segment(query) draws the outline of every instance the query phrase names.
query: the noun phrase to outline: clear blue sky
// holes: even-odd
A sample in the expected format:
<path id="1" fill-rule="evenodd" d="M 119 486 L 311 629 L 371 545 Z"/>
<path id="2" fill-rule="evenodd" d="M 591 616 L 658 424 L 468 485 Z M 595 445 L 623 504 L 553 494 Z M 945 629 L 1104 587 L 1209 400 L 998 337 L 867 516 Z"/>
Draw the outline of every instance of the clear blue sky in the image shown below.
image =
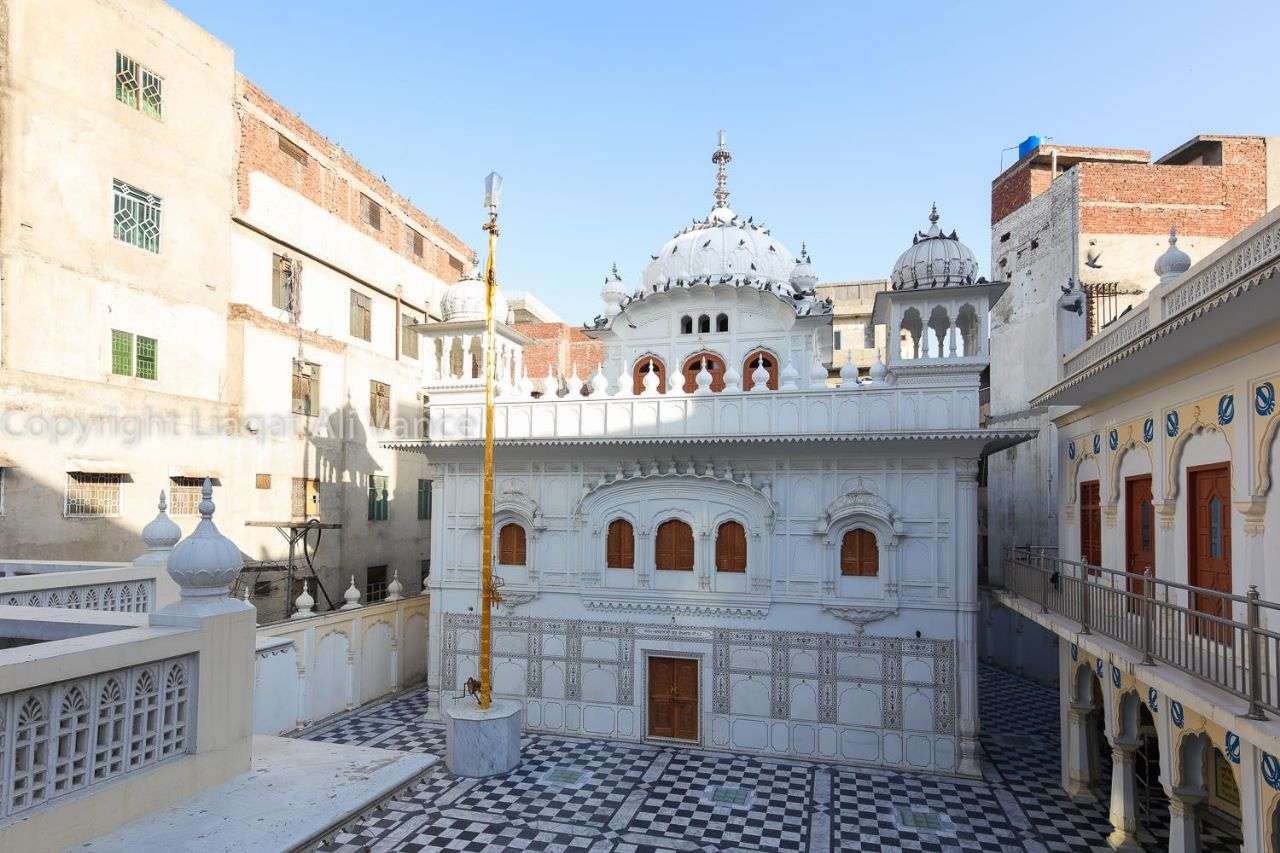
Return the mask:
<path id="1" fill-rule="evenodd" d="M 493 168 L 506 177 L 499 269 L 504 289 L 532 291 L 573 323 L 595 316 L 602 277 L 615 260 L 629 284 L 672 232 L 711 207 L 714 134 L 722 126 L 729 133 L 731 206 L 766 223 L 794 252 L 806 240 L 823 281 L 885 276 L 936 199 L 947 229 L 956 228 L 988 270 L 990 181 L 999 171 L 1002 150 L 1034 132 L 1062 143 L 1146 148 L 1158 156 L 1198 132 L 1280 134 L 1279 3 L 959 3 L 471 3 L 176 0 L 176 6 L 235 50 L 238 69 L 478 249 L 482 242 L 482 179 Z"/>

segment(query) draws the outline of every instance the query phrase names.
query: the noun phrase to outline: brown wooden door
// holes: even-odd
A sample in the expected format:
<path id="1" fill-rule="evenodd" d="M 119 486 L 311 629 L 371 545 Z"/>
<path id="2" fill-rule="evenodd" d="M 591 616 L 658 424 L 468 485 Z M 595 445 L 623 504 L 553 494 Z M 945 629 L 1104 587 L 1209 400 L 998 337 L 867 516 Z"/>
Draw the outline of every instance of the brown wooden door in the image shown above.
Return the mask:
<path id="1" fill-rule="evenodd" d="M 1189 585 L 1225 593 L 1232 592 L 1230 524 L 1230 469 L 1228 463 L 1188 469 Z M 1195 610 L 1223 618 L 1231 617 L 1229 604 L 1216 596 L 1199 594 L 1193 596 Z M 1200 633 L 1229 642 L 1230 630 L 1206 620 L 1197 620 Z"/>
<path id="2" fill-rule="evenodd" d="M 698 688 L 698 661 L 691 659 L 655 657 L 648 657 L 648 736 L 697 741 L 699 709 Z"/>
<path id="3" fill-rule="evenodd" d="M 1101 566 L 1101 511 L 1099 482 L 1095 480 L 1080 483 L 1080 547 L 1081 561 L 1092 566 Z"/>
<path id="4" fill-rule="evenodd" d="M 1154 520 L 1152 498 L 1152 481 L 1150 476 L 1130 477 L 1126 482 L 1126 571 L 1134 575 L 1154 576 Z M 1138 595 L 1151 595 L 1151 586 L 1144 581 L 1129 578 L 1127 582 L 1129 591 Z M 1131 598 L 1129 602 L 1131 611 L 1137 602 Z"/>

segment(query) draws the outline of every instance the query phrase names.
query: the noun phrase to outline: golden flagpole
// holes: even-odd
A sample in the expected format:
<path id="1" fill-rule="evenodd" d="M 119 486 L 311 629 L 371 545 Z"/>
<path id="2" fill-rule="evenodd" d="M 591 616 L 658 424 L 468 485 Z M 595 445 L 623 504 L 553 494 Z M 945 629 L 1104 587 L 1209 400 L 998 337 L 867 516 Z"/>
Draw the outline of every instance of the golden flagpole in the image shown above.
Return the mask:
<path id="1" fill-rule="evenodd" d="M 479 641 L 479 689 L 477 698 L 479 709 L 489 709 L 491 702 L 491 613 L 495 591 L 493 575 L 494 473 L 494 404 L 496 371 L 494 302 L 496 287 L 495 263 L 498 230 L 497 220 L 502 178 L 495 171 L 486 176 L 485 204 L 489 217 L 483 228 L 488 234 L 488 256 L 486 266 L 485 396 L 483 474 L 483 509 L 480 634 Z"/>

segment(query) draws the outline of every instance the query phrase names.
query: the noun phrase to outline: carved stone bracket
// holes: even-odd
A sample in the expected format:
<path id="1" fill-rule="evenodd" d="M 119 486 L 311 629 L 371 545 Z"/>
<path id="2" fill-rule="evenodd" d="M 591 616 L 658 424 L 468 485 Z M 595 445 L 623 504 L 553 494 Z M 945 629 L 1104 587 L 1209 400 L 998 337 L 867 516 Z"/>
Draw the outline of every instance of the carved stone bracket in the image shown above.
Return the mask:
<path id="1" fill-rule="evenodd" d="M 507 613 L 511 613 L 515 608 L 530 603 L 540 596 L 540 592 L 536 590 L 522 591 L 509 591 L 503 590 L 501 597 L 501 602 L 499 606 Z"/>
<path id="2" fill-rule="evenodd" d="M 1259 536 L 1263 534 L 1265 529 L 1265 518 L 1266 500 L 1265 496 L 1252 496 L 1248 499 L 1234 502 L 1237 509 L 1244 517 L 1243 531 L 1247 536 Z"/>
<path id="3" fill-rule="evenodd" d="M 900 612 L 897 607 L 891 608 L 865 608 L 848 606 L 822 605 L 822 609 L 830 615 L 854 625 L 856 635 L 863 635 L 868 625 L 896 615 Z"/>

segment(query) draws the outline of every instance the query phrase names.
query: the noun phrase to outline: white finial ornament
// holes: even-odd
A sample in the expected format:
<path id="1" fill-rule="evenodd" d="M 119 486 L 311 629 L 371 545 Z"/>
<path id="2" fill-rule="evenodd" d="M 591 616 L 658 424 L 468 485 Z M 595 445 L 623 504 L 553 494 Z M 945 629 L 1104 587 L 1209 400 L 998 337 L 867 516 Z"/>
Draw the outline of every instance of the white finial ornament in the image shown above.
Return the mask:
<path id="1" fill-rule="evenodd" d="M 820 359 L 818 350 L 815 346 L 809 372 L 809 379 L 810 387 L 817 388 L 825 387 L 828 377 L 828 371 L 826 367 Z"/>
<path id="2" fill-rule="evenodd" d="M 344 593 L 345 604 L 339 610 L 350 610 L 359 608 L 361 595 L 355 584 L 354 576 L 352 574 L 349 587 Z"/>
<path id="3" fill-rule="evenodd" d="M 543 394 L 544 398 L 554 398 L 558 396 L 558 384 L 553 374 L 551 366 L 549 364 L 546 376 L 543 381 Z"/>
<path id="4" fill-rule="evenodd" d="M 403 585 L 400 581 L 398 575 L 398 568 L 393 572 L 393 580 L 388 584 L 387 591 L 387 596 L 386 600 L 391 601 L 399 600 L 403 598 Z"/>
<path id="5" fill-rule="evenodd" d="M 840 369 L 841 387 L 856 387 L 859 383 L 858 369 L 854 362 L 850 352 L 845 351 L 845 359 Z"/>
<path id="6" fill-rule="evenodd" d="M 583 381 L 579 376 L 577 367 L 575 363 L 570 378 L 566 380 L 567 386 L 567 392 L 566 396 L 572 398 L 578 398 L 582 397 L 581 390 L 583 386 Z"/>
<path id="7" fill-rule="evenodd" d="M 799 375 L 790 358 L 789 357 L 780 375 L 780 390 L 797 390 Z"/>
<path id="8" fill-rule="evenodd" d="M 1176 225 L 1170 228 L 1167 250 L 1155 261 L 1154 270 L 1161 284 L 1173 281 L 1190 268 L 1191 260 L 1187 254 L 1177 247 L 1177 239 Z"/>
<path id="9" fill-rule="evenodd" d="M 181 528 L 167 516 L 167 501 L 165 491 L 160 490 L 157 515 L 140 532 L 147 549 L 132 562 L 136 566 L 166 566 L 171 551 L 181 538 Z"/>
<path id="10" fill-rule="evenodd" d="M 696 388 L 694 393 L 710 393 L 710 388 L 713 378 L 707 367 L 707 361 L 704 357 L 701 361 L 699 370 L 695 377 Z"/>
<path id="11" fill-rule="evenodd" d="M 603 362 L 601 362 L 590 383 L 592 391 L 592 396 L 604 396 L 607 394 L 608 382 L 603 370 Z"/>
<path id="12" fill-rule="evenodd" d="M 652 358 L 649 358 L 642 382 L 645 395 L 658 393 L 658 389 L 661 381 Z"/>
<path id="13" fill-rule="evenodd" d="M 729 363 L 726 368 L 723 378 L 725 386 L 724 391 L 729 392 L 737 392 L 741 390 L 741 376 L 737 370 L 733 363 Z"/>
<path id="14" fill-rule="evenodd" d="M 207 598 L 228 598 L 230 586 L 243 567 L 243 557 L 237 546 L 221 533 L 212 520 L 215 508 L 212 498 L 212 481 L 205 477 L 199 509 L 201 519 L 192 534 L 177 544 L 169 555 L 168 572 L 181 589 L 181 600 L 177 606 Z"/>
<path id="15" fill-rule="evenodd" d="M 309 579 L 304 579 L 302 592 L 297 597 L 294 602 L 295 607 L 295 611 L 290 618 L 293 620 L 299 620 L 309 618 L 316 615 L 313 610 L 315 602 L 309 591 Z"/>
<path id="16" fill-rule="evenodd" d="M 617 396 L 631 396 L 633 392 L 633 381 L 632 376 L 625 363 L 621 365 L 617 380 L 617 388 L 616 392 Z"/>
<path id="17" fill-rule="evenodd" d="M 763 392 L 769 390 L 767 386 L 769 379 L 769 373 L 763 364 L 763 355 L 757 357 L 756 365 L 751 374 L 753 384 L 751 390 L 757 392 Z"/>
<path id="18" fill-rule="evenodd" d="M 869 372 L 870 384 L 879 385 L 885 383 L 887 374 L 887 368 L 880 354 L 878 352 L 876 360 L 871 366 Z"/>

